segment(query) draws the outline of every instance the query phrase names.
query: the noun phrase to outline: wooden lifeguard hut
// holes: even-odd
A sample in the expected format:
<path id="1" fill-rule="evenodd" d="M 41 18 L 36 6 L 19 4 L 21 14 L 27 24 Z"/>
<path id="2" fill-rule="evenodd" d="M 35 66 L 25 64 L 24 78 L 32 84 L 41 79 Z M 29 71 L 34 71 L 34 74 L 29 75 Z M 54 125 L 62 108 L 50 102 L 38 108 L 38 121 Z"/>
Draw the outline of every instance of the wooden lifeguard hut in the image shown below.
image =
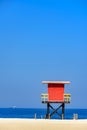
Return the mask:
<path id="1" fill-rule="evenodd" d="M 64 119 L 65 103 L 70 103 L 71 95 L 69 94 L 65 94 L 64 91 L 65 84 L 70 84 L 70 82 L 68 81 L 42 81 L 43 84 L 47 84 L 48 86 L 48 93 L 46 94 L 41 94 L 41 98 L 42 102 L 43 103 L 47 104 L 47 109 L 46 118 L 49 119 L 55 114 L 56 114 L 62 119 Z M 54 103 L 58 104 L 58 106 L 59 107 L 55 108 L 51 105 Z M 49 110 L 52 109 L 52 111 Z M 61 111 L 59 111 L 60 108 Z"/>

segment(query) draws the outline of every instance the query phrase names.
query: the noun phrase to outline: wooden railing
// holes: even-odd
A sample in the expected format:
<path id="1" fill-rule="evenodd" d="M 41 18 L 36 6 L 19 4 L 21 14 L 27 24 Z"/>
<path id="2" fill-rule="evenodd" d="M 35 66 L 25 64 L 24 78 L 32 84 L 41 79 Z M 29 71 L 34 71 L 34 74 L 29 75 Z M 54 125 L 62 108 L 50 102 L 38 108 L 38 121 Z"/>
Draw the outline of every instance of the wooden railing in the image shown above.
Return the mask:
<path id="1" fill-rule="evenodd" d="M 45 93 L 41 94 L 41 99 L 42 103 L 44 103 L 48 102 L 48 94 L 47 93 L 43 94 Z M 64 102 L 66 103 L 70 103 L 71 99 L 71 94 L 64 94 Z"/>
<path id="2" fill-rule="evenodd" d="M 41 94 L 41 101 L 43 102 L 47 102 L 48 100 L 48 94 Z"/>
<path id="3" fill-rule="evenodd" d="M 70 103 L 71 99 L 71 94 L 64 94 L 64 102 L 66 103 Z"/>

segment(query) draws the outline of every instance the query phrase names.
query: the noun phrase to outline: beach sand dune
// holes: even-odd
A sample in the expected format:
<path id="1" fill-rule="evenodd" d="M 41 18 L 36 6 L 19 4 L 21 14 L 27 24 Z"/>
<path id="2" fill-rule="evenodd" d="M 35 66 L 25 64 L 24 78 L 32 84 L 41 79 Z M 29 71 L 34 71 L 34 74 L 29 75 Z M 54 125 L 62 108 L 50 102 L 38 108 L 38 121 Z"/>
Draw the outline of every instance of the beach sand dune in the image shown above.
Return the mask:
<path id="1" fill-rule="evenodd" d="M 0 130 L 87 130 L 87 120 L 56 120 L 40 119 L 0 119 Z"/>

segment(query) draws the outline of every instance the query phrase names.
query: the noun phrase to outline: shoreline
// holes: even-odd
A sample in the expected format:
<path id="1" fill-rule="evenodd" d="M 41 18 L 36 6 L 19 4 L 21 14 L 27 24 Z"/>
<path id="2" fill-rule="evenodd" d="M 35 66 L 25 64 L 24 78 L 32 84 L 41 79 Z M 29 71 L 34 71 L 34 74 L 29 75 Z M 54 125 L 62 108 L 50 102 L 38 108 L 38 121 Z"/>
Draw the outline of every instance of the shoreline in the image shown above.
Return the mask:
<path id="1" fill-rule="evenodd" d="M 57 129 L 62 130 L 86 130 L 87 128 L 87 119 L 82 119 L 74 120 L 76 119 L 70 120 L 57 120 L 53 119 L 49 120 L 50 119 L 31 119 L 15 118 L 0 118 L 0 130 L 59 130 Z"/>

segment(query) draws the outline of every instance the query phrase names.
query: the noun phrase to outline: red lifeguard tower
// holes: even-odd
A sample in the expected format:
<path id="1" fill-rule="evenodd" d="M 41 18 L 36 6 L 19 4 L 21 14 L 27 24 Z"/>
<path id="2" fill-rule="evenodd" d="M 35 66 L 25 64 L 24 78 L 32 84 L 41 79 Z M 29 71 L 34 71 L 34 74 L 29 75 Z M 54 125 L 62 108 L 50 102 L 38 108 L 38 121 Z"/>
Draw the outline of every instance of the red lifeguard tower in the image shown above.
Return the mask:
<path id="1" fill-rule="evenodd" d="M 68 81 L 42 81 L 43 84 L 47 84 L 48 86 L 48 93 L 46 94 L 41 94 L 42 103 L 46 103 L 47 105 L 47 110 L 46 117 L 47 119 L 51 118 L 54 114 L 58 114 L 58 117 L 59 115 L 61 119 L 64 119 L 64 113 L 65 107 L 65 103 L 70 103 L 70 101 L 71 95 L 69 94 L 64 94 L 64 90 L 65 84 L 70 84 L 70 82 Z M 51 105 L 54 103 L 58 103 L 58 107 L 56 109 Z M 61 113 L 58 112 L 59 109 L 61 109 Z M 50 109 L 54 110 L 51 112 Z"/>

